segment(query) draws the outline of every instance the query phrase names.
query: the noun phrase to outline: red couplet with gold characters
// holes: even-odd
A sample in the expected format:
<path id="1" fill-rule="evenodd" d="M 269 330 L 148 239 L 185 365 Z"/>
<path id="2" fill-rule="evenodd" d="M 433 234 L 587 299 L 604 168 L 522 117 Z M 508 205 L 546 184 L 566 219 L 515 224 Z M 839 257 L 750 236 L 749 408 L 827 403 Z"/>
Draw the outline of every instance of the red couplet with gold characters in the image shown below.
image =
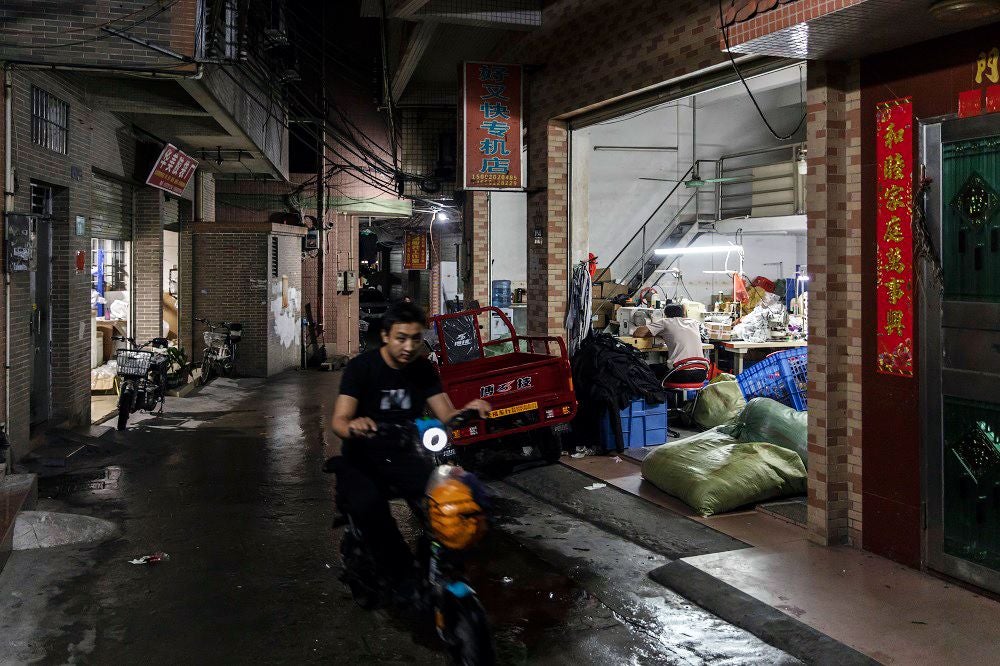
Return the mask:
<path id="1" fill-rule="evenodd" d="M 912 378 L 914 372 L 913 329 L 914 324 L 912 211 L 913 191 L 913 115 L 911 98 L 904 98 L 877 104 L 877 203 L 877 360 L 880 373 Z"/>

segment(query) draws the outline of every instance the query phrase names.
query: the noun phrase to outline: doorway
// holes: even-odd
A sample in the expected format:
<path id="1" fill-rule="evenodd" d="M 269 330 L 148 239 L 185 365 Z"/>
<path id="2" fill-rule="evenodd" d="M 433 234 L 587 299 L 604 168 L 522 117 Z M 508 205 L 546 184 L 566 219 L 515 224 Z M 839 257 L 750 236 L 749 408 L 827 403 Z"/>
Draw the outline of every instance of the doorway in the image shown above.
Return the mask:
<path id="1" fill-rule="evenodd" d="M 940 252 L 943 286 L 924 289 L 921 397 L 924 409 L 925 493 L 927 508 L 925 547 L 929 567 L 984 588 L 1000 593 L 1000 396 L 996 390 L 1000 383 L 1000 118 L 987 116 L 927 124 L 922 127 L 922 154 L 932 182 L 941 185 L 930 190 L 927 217 L 932 239 Z M 924 266 L 923 284 L 934 285 L 931 268 Z"/>
<path id="2" fill-rule="evenodd" d="M 31 213 L 37 216 L 36 231 L 36 269 L 29 273 L 30 297 L 32 305 L 30 328 L 30 347 L 33 353 L 30 404 L 30 424 L 33 429 L 46 423 L 51 413 L 51 230 L 55 197 L 55 187 L 32 181 L 30 185 Z"/>

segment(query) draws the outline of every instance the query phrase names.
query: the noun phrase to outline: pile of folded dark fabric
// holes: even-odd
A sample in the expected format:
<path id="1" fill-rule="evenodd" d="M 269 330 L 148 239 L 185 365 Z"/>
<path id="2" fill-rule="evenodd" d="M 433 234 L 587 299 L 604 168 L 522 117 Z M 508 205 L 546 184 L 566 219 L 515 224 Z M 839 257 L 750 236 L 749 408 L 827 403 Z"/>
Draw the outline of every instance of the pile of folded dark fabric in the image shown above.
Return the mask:
<path id="1" fill-rule="evenodd" d="M 578 414 L 573 423 L 574 437 L 578 446 L 594 446 L 596 433 L 600 432 L 602 420 L 606 414 L 610 417 L 611 428 L 615 438 L 617 451 L 621 451 L 623 446 L 619 413 L 634 400 L 643 399 L 650 403 L 656 404 L 664 402 L 665 396 L 659 381 L 638 351 L 609 334 L 597 332 L 589 334 L 572 359 L 572 374 L 579 407 Z"/>

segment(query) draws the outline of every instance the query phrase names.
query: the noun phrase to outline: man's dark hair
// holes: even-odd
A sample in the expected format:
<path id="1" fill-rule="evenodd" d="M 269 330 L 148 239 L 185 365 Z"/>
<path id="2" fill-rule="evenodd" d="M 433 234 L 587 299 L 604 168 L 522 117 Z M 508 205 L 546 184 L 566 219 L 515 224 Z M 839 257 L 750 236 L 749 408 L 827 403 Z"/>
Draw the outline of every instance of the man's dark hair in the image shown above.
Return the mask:
<path id="1" fill-rule="evenodd" d="M 387 334 L 391 331 L 393 325 L 398 324 L 402 324 L 419 323 L 422 327 L 427 327 L 427 319 L 424 310 L 416 304 L 407 302 L 398 302 L 391 305 L 382 318 L 381 325 L 381 330 Z"/>
<path id="2" fill-rule="evenodd" d="M 672 304 L 667 305 L 664 309 L 664 316 L 667 318 L 683 318 L 685 315 L 685 310 L 683 304 Z"/>

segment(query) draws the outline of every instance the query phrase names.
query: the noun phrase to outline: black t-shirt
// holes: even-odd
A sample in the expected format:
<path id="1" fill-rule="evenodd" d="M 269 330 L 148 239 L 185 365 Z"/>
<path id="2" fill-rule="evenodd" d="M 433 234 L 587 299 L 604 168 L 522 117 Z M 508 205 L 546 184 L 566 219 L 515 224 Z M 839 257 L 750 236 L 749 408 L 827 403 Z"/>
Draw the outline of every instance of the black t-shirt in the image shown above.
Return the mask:
<path id="1" fill-rule="evenodd" d="M 422 416 L 428 399 L 443 392 L 439 376 L 433 364 L 425 358 L 420 358 L 399 369 L 391 368 L 381 356 L 380 350 L 374 350 L 355 357 L 347 364 L 340 384 L 340 394 L 354 397 L 358 402 L 356 418 L 367 417 L 376 421 L 399 422 L 409 421 Z"/>

